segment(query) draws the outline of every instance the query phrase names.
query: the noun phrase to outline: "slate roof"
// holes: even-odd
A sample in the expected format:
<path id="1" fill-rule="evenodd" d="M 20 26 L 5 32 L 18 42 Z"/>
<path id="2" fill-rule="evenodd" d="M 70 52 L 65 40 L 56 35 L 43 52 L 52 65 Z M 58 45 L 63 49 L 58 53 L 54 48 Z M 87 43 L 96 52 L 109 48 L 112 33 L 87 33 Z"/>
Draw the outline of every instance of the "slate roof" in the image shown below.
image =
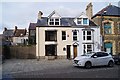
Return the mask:
<path id="1" fill-rule="evenodd" d="M 61 18 L 61 23 L 60 21 L 61 25 L 59 26 L 57 27 L 72 27 L 79 26 L 81 25 L 76 25 L 76 23 L 74 21 L 75 18 L 71 18 L 67 17 L 69 18 Z M 46 17 L 42 17 L 39 21 L 38 19 L 36 26 L 44 27 L 48 27 L 49 26 L 50 27 L 48 24 L 48 18 Z M 90 25 L 89 23 L 89 26 L 97 26 L 93 21 L 89 21 Z M 57 26 L 53 26 L 51 27 L 56 27 Z M 82 28 L 82 25 L 81 26 Z"/>
<path id="2" fill-rule="evenodd" d="M 97 16 L 101 16 L 101 14 L 104 16 L 119 16 L 120 18 L 120 7 L 119 7 L 112 5 L 108 5 L 108 6 L 99 11 L 99 12 L 92 17 L 93 18 Z M 106 13 L 103 12 L 106 11 Z"/>
<path id="3" fill-rule="evenodd" d="M 30 23 L 29 25 L 29 29 L 35 30 L 36 28 L 36 23 Z"/>
<path id="4" fill-rule="evenodd" d="M 3 31 L 3 36 L 7 36 L 5 37 L 10 36 L 12 37 L 14 34 L 14 30 L 5 30 L 7 31 Z"/>
<path id="5" fill-rule="evenodd" d="M 25 29 L 17 29 L 14 34 L 14 37 L 20 37 L 21 36 L 22 37 L 26 35 L 27 30 Z"/>

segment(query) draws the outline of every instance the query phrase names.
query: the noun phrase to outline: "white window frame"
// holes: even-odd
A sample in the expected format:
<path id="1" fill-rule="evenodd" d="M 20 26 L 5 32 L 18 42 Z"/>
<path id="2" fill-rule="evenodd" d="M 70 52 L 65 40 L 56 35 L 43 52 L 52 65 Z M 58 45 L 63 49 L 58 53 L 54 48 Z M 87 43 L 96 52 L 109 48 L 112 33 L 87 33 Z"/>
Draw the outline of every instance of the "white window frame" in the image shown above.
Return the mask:
<path id="1" fill-rule="evenodd" d="M 93 49 L 93 44 L 82 44 L 83 48 L 83 53 L 85 53 L 90 52 L 87 50 L 90 50 L 90 49 L 88 49 L 88 45 L 91 45 L 91 50 L 92 53 Z"/>
<path id="2" fill-rule="evenodd" d="M 79 30 L 74 30 L 72 32 L 73 38 L 72 40 L 74 41 L 78 41 L 79 39 L 78 34 Z M 73 33 L 76 31 L 77 33 L 77 35 L 74 35 Z M 77 37 L 77 40 L 74 40 L 74 37 Z"/>
<path id="3" fill-rule="evenodd" d="M 77 18 L 77 25 L 81 25 L 82 23 L 82 18 Z M 78 21 L 81 21 L 81 23 L 78 23 Z"/>
<path id="4" fill-rule="evenodd" d="M 65 40 L 61 39 L 63 40 L 61 41 L 67 41 L 67 31 L 65 31 L 66 35 L 65 34 L 66 38 Z M 62 33 L 64 31 L 61 31 L 61 35 Z M 62 36 L 63 38 L 63 35 Z"/>
<path id="5" fill-rule="evenodd" d="M 50 18 L 48 21 L 48 25 L 53 26 L 60 26 L 60 19 L 61 18 Z M 57 22 L 59 22 L 59 25 L 54 24 Z M 53 25 L 50 24 L 50 22 L 53 22 Z M 56 19 L 58 19 L 59 21 L 56 21 Z M 53 21 L 50 20 L 53 19 Z"/>
<path id="6" fill-rule="evenodd" d="M 93 40 L 93 31 L 92 30 L 83 30 L 82 34 L 84 36 L 82 37 L 83 39 L 82 38 L 83 42 L 92 42 Z M 90 36 L 91 36 L 91 40 L 87 40 L 87 37 Z M 88 35 L 87 34 L 88 31 L 91 31 L 91 35 Z M 85 35 L 83 33 L 85 31 Z M 85 40 L 84 39 L 85 36 Z"/>

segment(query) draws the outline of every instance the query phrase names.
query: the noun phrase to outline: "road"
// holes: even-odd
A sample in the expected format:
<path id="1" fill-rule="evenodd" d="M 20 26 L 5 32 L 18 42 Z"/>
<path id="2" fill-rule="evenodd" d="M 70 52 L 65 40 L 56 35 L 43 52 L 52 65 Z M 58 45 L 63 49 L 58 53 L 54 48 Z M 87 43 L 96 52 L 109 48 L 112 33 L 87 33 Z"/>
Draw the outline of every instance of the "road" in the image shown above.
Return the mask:
<path id="1" fill-rule="evenodd" d="M 120 72 L 119 67 L 120 66 L 115 65 L 115 66 L 111 68 L 105 67 L 94 67 L 91 69 L 86 69 L 78 67 L 74 67 L 71 65 L 72 66 L 68 66 L 63 68 L 54 68 L 48 69 L 37 71 L 28 72 L 18 73 L 13 73 L 12 76 L 14 78 L 118 78 L 120 77 L 119 75 L 119 70 Z"/>
<path id="2" fill-rule="evenodd" d="M 21 64 L 21 62 L 24 62 L 20 60 L 19 62 L 19 64 L 21 64 L 20 66 L 16 66 L 18 61 L 16 61 L 15 63 L 13 63 L 14 61 L 11 61 L 12 63 L 14 64 L 14 67 L 13 66 L 11 66 L 11 72 L 10 73 L 8 73 L 9 71 L 7 73 L 4 73 L 5 71 L 3 71 L 3 78 L 11 78 L 12 79 L 13 78 L 14 79 L 14 78 L 33 78 L 34 79 L 34 78 L 120 78 L 120 75 L 119 75 L 120 74 L 120 65 L 116 65 L 114 67 L 107 67 L 108 66 L 94 67 L 90 69 L 86 69 L 81 67 L 74 67 L 72 64 L 71 61 L 66 61 L 66 60 L 58 60 L 58 61 L 53 61 L 51 62 L 49 61 L 49 62 L 47 61 L 47 62 L 45 61 L 46 63 L 44 63 L 44 61 L 43 61 L 41 63 L 40 62 L 37 62 L 37 63 L 40 63 L 40 64 L 35 65 L 36 64 L 35 62 L 37 61 L 34 61 L 32 60 L 32 61 L 28 61 L 28 62 L 24 61 L 25 64 Z M 9 63 L 7 63 L 3 66 L 5 69 L 4 70 L 6 69 L 6 70 L 10 70 L 10 66 L 9 69 L 7 69 L 8 64 L 10 65 L 11 63 L 10 64 Z M 26 71 L 24 71 L 24 69 L 25 67 L 28 68 L 27 70 L 25 69 Z M 19 71 L 18 71 L 23 69 L 23 71 Z M 38 68 L 38 69 L 35 69 L 35 68 Z M 28 64 L 29 66 L 26 65 Z M 35 64 L 33 64 L 34 62 Z M 34 65 L 33 67 L 32 65 Z M 17 69 L 16 67 L 18 67 Z M 58 63 L 58 62 L 60 62 Z M 30 65 L 30 64 L 32 64 Z M 37 66 L 39 66 L 37 67 Z M 12 69 L 12 68 L 14 68 Z M 20 62 L 21 61 L 21 62 Z M 32 62 L 33 61 L 33 62 Z M 25 62 L 26 62 L 26 63 Z M 42 64 L 42 65 L 41 64 Z M 22 66 L 21 65 L 22 65 Z M 21 67 L 20 67 L 21 66 Z M 32 67 L 31 66 L 32 66 Z M 35 67 L 36 66 L 36 67 Z M 15 72 L 16 71 L 16 72 Z M 18 72 L 19 71 L 19 72 Z"/>

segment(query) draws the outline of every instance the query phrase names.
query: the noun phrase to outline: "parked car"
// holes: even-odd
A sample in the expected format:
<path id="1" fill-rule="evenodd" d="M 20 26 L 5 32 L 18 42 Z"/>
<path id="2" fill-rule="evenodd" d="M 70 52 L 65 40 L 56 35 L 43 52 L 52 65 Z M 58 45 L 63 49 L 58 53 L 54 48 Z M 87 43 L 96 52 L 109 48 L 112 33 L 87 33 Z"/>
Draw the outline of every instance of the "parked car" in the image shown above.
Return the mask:
<path id="1" fill-rule="evenodd" d="M 120 53 L 116 55 L 113 55 L 113 57 L 115 64 L 120 64 Z"/>
<path id="2" fill-rule="evenodd" d="M 83 55 L 79 56 L 74 59 L 73 64 L 75 66 L 82 66 L 86 68 L 91 68 L 93 66 L 99 66 L 106 65 L 110 67 L 113 67 L 114 65 L 114 59 L 113 59 L 111 54 L 104 52 L 91 52 L 87 53 Z"/>

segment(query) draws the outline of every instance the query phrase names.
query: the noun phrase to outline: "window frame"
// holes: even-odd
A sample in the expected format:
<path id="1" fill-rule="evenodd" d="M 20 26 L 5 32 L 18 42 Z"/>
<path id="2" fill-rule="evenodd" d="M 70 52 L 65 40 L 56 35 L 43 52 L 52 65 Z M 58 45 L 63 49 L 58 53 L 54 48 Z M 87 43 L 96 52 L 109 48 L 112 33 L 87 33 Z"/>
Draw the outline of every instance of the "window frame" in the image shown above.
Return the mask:
<path id="1" fill-rule="evenodd" d="M 66 31 L 62 31 L 62 41 L 64 41 L 68 40 L 67 39 L 67 32 Z M 65 35 L 63 35 L 63 32 L 65 32 Z M 63 37 L 65 37 L 65 39 L 63 40 Z"/>
<path id="2" fill-rule="evenodd" d="M 78 25 L 82 24 L 82 18 L 77 18 L 77 23 Z M 79 22 L 80 22 L 80 23 L 79 24 Z"/>
<path id="3" fill-rule="evenodd" d="M 49 26 L 60 26 L 60 18 L 49 18 L 48 23 Z M 52 23 L 54 24 L 51 24 Z M 56 23 L 57 23 L 57 24 L 56 25 Z"/>
<path id="4" fill-rule="evenodd" d="M 111 34 L 112 34 L 112 23 L 110 22 L 104 22 L 104 34 L 108 35 Z M 105 29 L 105 27 L 106 27 L 106 28 Z"/>
<path id="5" fill-rule="evenodd" d="M 86 42 L 93 41 L 93 31 L 91 30 L 83 30 L 82 34 L 83 34 L 82 40 Z M 88 35 L 88 31 L 90 31 L 90 35 Z M 89 40 L 88 37 L 92 38 Z"/>
<path id="6" fill-rule="evenodd" d="M 83 18 L 83 25 L 87 25 L 88 24 L 88 18 Z M 84 23 L 84 19 L 86 21 L 86 23 Z M 86 20 L 85 19 L 86 19 Z"/>
<path id="7" fill-rule="evenodd" d="M 72 31 L 73 39 L 71 40 L 75 41 L 78 41 L 78 30 L 74 30 Z M 74 35 L 74 32 L 76 32 L 76 35 Z M 76 36 L 76 40 L 75 38 Z"/>
<path id="8" fill-rule="evenodd" d="M 82 43 L 83 47 L 83 52 L 84 54 L 90 52 L 92 52 L 94 47 L 93 48 L 93 44 L 83 44 Z M 91 51 L 89 47 L 88 49 L 88 46 L 90 45 L 91 47 Z M 89 49 L 90 51 L 88 51 Z"/>

